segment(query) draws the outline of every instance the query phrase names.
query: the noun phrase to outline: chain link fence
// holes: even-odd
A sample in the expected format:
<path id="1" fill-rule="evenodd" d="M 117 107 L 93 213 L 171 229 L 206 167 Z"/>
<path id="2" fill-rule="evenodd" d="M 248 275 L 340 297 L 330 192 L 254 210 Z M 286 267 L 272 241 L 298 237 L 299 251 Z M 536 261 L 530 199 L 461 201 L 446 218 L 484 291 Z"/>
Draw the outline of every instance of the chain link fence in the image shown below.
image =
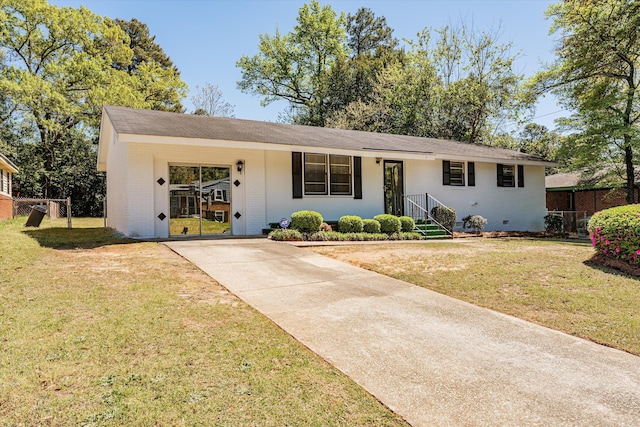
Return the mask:
<path id="1" fill-rule="evenodd" d="M 563 232 L 570 233 L 576 233 L 580 237 L 586 237 L 588 233 L 587 229 L 589 216 L 588 218 L 585 211 L 549 211 L 548 214 L 551 215 L 556 215 L 562 217 L 563 221 Z"/>
<path id="2" fill-rule="evenodd" d="M 40 206 L 46 208 L 46 214 L 51 220 L 64 219 L 66 218 L 69 228 L 71 228 L 71 199 L 52 199 L 30 198 L 17 198 L 13 197 L 13 217 L 24 216 L 29 216 L 34 206 Z"/>

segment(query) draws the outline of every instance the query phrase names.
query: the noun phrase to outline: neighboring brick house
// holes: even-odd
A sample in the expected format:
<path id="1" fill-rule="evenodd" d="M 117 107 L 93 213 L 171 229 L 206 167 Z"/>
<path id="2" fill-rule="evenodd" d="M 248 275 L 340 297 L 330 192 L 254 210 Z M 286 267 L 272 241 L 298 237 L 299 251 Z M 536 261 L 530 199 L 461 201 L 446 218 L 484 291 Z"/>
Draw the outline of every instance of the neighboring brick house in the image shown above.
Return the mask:
<path id="1" fill-rule="evenodd" d="M 587 216 L 592 216 L 595 212 L 605 209 L 626 204 L 626 189 L 621 187 L 622 180 L 611 179 L 603 173 L 597 174 L 588 180 L 583 177 L 582 172 L 561 173 L 547 176 L 545 180 L 546 194 L 546 206 L 549 211 L 585 211 Z M 634 203 L 638 203 L 640 196 L 637 184 L 634 190 Z M 636 182 L 640 175 L 636 172 Z"/>
<path id="2" fill-rule="evenodd" d="M 13 217 L 12 188 L 12 174 L 18 171 L 17 167 L 7 158 L 0 153 L 0 220 L 9 219 Z"/>

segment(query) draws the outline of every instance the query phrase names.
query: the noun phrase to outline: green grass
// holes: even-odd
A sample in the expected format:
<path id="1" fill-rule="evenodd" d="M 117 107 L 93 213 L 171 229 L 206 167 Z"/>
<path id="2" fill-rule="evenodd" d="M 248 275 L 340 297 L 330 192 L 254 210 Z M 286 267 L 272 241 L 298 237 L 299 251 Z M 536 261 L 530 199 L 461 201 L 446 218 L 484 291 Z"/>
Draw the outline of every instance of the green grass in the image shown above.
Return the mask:
<path id="1" fill-rule="evenodd" d="M 22 219 L 0 222 L 0 418 L 2 425 L 118 425 L 154 426 L 159 425 L 319 425 L 407 425 L 361 388 L 183 259 L 160 243 L 130 241 L 101 228 L 102 220 L 74 220 L 71 231 L 58 221 L 44 221 L 40 229 L 24 229 Z"/>
<path id="2" fill-rule="evenodd" d="M 200 233 L 200 218 L 170 218 L 170 235 L 173 236 L 182 234 L 185 227 L 189 228 L 187 234 L 191 235 Z M 229 222 L 224 223 L 203 219 L 202 224 L 202 235 L 219 234 L 225 232 L 229 232 L 230 228 Z"/>
<path id="3" fill-rule="evenodd" d="M 473 304 L 489 308 L 635 354 L 640 356 L 640 281 L 636 278 L 593 265 L 589 261 L 594 252 L 590 244 L 578 242 L 522 239 L 485 239 L 480 238 L 426 243 L 328 247 L 310 248 L 316 252 L 341 259 L 374 271 L 416 284 Z"/>

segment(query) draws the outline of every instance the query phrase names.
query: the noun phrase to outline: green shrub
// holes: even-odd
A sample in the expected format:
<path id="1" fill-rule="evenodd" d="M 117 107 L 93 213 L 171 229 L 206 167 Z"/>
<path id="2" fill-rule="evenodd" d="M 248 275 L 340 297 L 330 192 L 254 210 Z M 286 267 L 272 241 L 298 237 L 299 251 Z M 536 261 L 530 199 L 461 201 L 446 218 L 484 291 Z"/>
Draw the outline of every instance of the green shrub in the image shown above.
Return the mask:
<path id="1" fill-rule="evenodd" d="M 380 233 L 381 228 L 380 224 L 377 220 L 373 219 L 364 219 L 363 222 L 363 231 L 366 233 L 372 234 L 376 234 Z"/>
<path id="2" fill-rule="evenodd" d="M 374 217 L 380 224 L 380 232 L 388 234 L 399 233 L 401 230 L 401 223 L 399 218 L 393 215 L 389 214 L 381 214 Z"/>
<path id="3" fill-rule="evenodd" d="M 424 237 L 419 233 L 415 232 L 402 232 L 400 233 L 399 234 L 399 240 L 420 240 Z"/>
<path id="4" fill-rule="evenodd" d="M 275 241 L 293 241 L 304 240 L 304 235 L 297 230 L 291 229 L 278 229 L 269 233 L 268 238 L 269 238 Z"/>
<path id="5" fill-rule="evenodd" d="M 463 224 L 463 228 L 473 229 L 476 233 L 482 230 L 488 221 L 483 217 L 479 215 L 468 215 L 462 219 Z"/>
<path id="6" fill-rule="evenodd" d="M 626 261 L 635 266 L 640 266 L 640 205 L 626 205 L 605 210 L 595 213 L 589 222 L 589 231 L 593 246 L 598 253 L 608 257 Z"/>
<path id="7" fill-rule="evenodd" d="M 559 234 L 563 232 L 564 226 L 564 221 L 562 215 L 554 214 L 549 214 L 544 217 L 544 221 L 545 231 L 549 233 L 555 234 Z"/>
<path id="8" fill-rule="evenodd" d="M 343 216 L 339 219 L 338 226 L 338 230 L 343 233 L 361 233 L 363 230 L 363 221 L 361 217 L 357 216 L 349 215 L 351 216 Z"/>
<path id="9" fill-rule="evenodd" d="M 401 223 L 401 231 L 404 232 L 412 232 L 415 228 L 415 222 L 412 217 L 404 216 L 400 216 L 399 219 Z"/>
<path id="10" fill-rule="evenodd" d="M 321 214 L 317 212 L 308 210 L 301 210 L 291 214 L 291 221 L 290 226 L 292 229 L 304 232 L 314 232 L 319 231 L 321 226 L 323 222 L 323 218 Z"/>
<path id="11" fill-rule="evenodd" d="M 430 213 L 432 218 L 438 223 L 449 230 L 452 231 L 455 226 L 456 220 L 456 213 L 454 209 L 439 205 L 432 208 Z"/>

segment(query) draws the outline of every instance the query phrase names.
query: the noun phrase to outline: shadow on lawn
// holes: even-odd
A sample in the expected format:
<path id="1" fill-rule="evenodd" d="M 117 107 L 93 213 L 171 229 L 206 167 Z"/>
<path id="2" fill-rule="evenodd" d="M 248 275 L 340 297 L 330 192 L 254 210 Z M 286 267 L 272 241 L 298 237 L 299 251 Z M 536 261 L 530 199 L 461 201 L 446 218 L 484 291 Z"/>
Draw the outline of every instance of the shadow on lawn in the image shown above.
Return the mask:
<path id="1" fill-rule="evenodd" d="M 91 249 L 99 247 L 111 245 L 137 243 L 137 240 L 122 237 L 116 232 L 110 229 L 101 227 L 91 228 L 78 228 L 52 227 L 53 228 L 31 229 L 21 231 L 25 234 L 34 239 L 43 247 L 58 249 Z"/>
<path id="2" fill-rule="evenodd" d="M 624 275 L 636 280 L 640 280 L 640 268 L 635 267 L 625 262 L 619 260 L 608 258 L 598 254 L 583 262 L 585 265 L 592 268 L 597 269 L 603 272 L 610 274 Z"/>

